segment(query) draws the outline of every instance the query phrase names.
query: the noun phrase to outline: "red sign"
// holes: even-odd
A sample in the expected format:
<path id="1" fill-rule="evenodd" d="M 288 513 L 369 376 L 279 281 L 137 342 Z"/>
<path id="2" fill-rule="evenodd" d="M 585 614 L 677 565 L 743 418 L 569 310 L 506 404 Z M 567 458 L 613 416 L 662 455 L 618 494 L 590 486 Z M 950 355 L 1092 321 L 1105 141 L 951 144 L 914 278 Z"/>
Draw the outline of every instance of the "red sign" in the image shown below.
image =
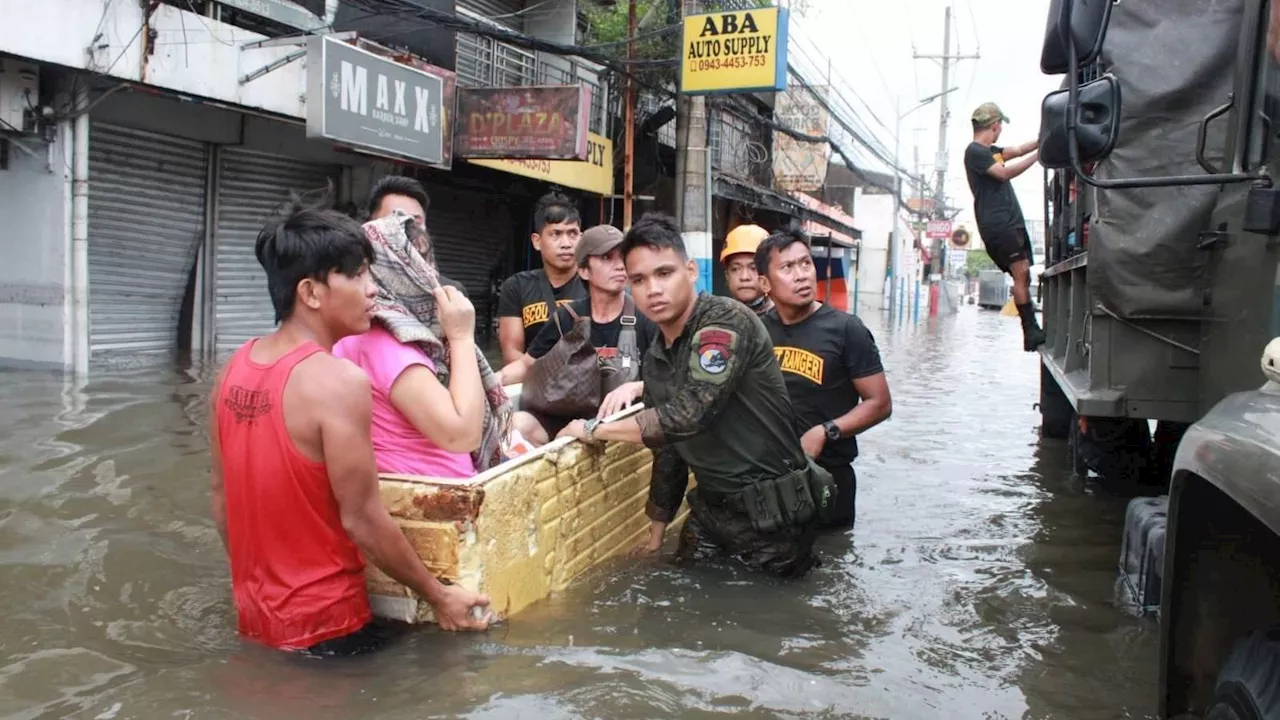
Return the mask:
<path id="1" fill-rule="evenodd" d="M 952 233 L 952 223 L 948 220 L 931 220 L 927 222 L 926 233 L 926 237 L 933 239 L 946 239 L 951 237 Z"/>
<path id="2" fill-rule="evenodd" d="M 454 153 L 462 158 L 586 160 L 588 153 L 588 123 L 591 105 L 590 89 L 584 85 L 507 88 L 458 88 L 457 115 Z"/>

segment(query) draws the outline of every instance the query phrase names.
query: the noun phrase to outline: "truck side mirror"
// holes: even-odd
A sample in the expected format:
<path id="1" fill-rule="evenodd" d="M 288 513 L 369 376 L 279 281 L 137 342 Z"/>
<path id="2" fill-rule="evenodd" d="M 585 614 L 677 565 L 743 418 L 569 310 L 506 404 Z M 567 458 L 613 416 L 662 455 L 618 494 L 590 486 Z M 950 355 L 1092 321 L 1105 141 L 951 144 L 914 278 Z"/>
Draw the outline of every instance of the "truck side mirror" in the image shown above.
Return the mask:
<path id="1" fill-rule="evenodd" d="M 1118 141 L 1121 106 L 1120 85 L 1112 75 L 1106 75 L 1096 80 L 1079 86 L 1074 133 L 1078 148 L 1078 160 L 1081 165 L 1097 162 L 1110 154 Z M 1069 91 L 1064 89 L 1047 95 L 1042 103 L 1039 154 L 1040 165 L 1049 169 L 1067 169 L 1072 167 L 1068 132 Z"/>
<path id="2" fill-rule="evenodd" d="M 1110 16 L 1113 0 L 1051 0 L 1040 63 L 1042 72 L 1048 75 L 1066 74 L 1093 63 L 1100 54 Z M 1069 67 L 1068 38 L 1074 44 L 1077 68 Z"/>

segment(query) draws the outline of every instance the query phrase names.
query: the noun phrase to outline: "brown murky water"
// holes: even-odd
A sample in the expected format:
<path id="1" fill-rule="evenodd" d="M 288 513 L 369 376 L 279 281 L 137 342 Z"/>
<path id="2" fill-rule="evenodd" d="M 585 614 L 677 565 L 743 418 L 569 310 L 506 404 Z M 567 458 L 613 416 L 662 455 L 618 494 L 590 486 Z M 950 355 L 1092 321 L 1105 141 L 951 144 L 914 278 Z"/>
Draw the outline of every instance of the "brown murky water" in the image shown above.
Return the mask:
<path id="1" fill-rule="evenodd" d="M 959 316 L 936 323 L 890 328 L 873 316 L 867 320 L 880 340 L 895 397 L 895 417 L 862 441 L 857 530 L 823 540 L 827 564 L 801 583 L 783 584 L 727 568 L 617 564 L 588 576 L 573 592 L 546 602 L 483 636 L 451 636 L 424 629 L 377 657 L 345 662 L 299 661 L 240 644 L 234 633 L 226 563 L 207 512 L 205 418 L 206 371 L 116 371 L 78 389 L 36 372 L 0 372 L 0 665 L 0 715 L 11 718 L 520 718 L 810 717 L 1107 719 L 1152 716 L 1155 696 L 1156 627 L 1120 606 L 1114 580 L 1124 503 L 1071 480 L 1061 444 L 1036 437 L 1037 360 L 1020 352 L 1017 322 L 966 307 Z"/>

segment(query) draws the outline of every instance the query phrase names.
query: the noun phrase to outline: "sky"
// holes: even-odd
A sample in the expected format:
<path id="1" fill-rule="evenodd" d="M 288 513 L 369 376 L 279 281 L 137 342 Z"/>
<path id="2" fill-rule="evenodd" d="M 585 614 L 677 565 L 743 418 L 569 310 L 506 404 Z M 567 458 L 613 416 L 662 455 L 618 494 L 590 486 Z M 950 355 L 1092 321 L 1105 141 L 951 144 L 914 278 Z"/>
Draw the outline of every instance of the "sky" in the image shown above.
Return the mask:
<path id="1" fill-rule="evenodd" d="M 995 101 L 1009 117 L 1000 144 L 1017 144 L 1038 136 L 1039 108 L 1044 95 L 1059 88 L 1063 76 L 1045 76 L 1038 67 L 1049 0 L 782 0 L 780 4 L 792 6 L 791 55 L 799 67 L 822 67 L 824 54 L 829 61 L 835 90 L 858 95 L 848 99 L 861 124 L 872 129 L 891 155 L 897 107 L 904 111 L 918 105 L 920 100 L 942 90 L 941 65 L 935 60 L 913 59 L 913 53 L 939 55 L 942 51 L 946 7 L 952 7 L 952 53 L 981 56 L 952 63 L 950 103 L 946 193 L 953 204 L 964 209 L 956 221 L 973 229 L 972 199 L 964 174 L 963 150 L 973 138 L 969 117 L 981 102 Z M 918 141 L 921 169 L 933 178 L 940 120 L 940 104 L 936 101 L 902 119 L 900 164 L 911 169 Z M 1013 182 L 1028 221 L 1042 220 L 1042 168 L 1037 164 Z M 864 150 L 854 157 L 874 168 L 876 164 Z M 805 78 L 814 85 L 822 81 L 821 76 Z"/>

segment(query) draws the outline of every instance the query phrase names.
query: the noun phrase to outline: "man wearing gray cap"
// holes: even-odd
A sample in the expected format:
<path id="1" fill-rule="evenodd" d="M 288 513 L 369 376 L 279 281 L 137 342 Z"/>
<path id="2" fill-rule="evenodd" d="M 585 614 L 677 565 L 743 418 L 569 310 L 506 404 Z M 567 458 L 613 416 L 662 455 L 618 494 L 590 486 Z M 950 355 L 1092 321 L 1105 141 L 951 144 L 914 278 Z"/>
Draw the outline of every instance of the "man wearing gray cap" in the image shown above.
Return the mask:
<path id="1" fill-rule="evenodd" d="M 1014 282 L 1013 295 L 1022 323 L 1025 351 L 1032 352 L 1045 342 L 1045 334 L 1038 324 L 1030 294 L 1030 268 L 1033 262 L 1032 250 L 1023 214 L 1011 182 L 1032 166 L 1038 158 L 1038 139 L 1015 146 L 1005 147 L 996 146 L 1004 125 L 1009 119 L 995 103 L 983 103 L 972 114 L 973 140 L 965 151 L 965 167 L 969 185 L 974 196 L 976 222 L 986 252 L 998 268 L 1012 277 Z M 1022 158 L 1010 164 L 1005 164 L 1016 158 Z"/>
<path id="2" fill-rule="evenodd" d="M 558 309 L 552 321 L 545 325 L 522 356 L 503 368 L 501 374 L 504 386 L 524 382 L 526 374 L 536 361 L 551 351 L 580 316 L 591 319 L 589 340 L 601 363 L 613 363 L 629 375 L 637 377 L 639 364 L 658 328 L 642 314 L 637 313 L 632 299 L 626 294 L 627 276 L 620 248 L 624 235 L 619 229 L 608 225 L 599 225 L 584 231 L 576 247 L 575 259 L 580 277 L 587 286 L 588 296 Z M 555 418 L 520 412 L 514 419 L 515 426 L 526 439 L 538 445 L 548 443 L 572 418 Z"/>

